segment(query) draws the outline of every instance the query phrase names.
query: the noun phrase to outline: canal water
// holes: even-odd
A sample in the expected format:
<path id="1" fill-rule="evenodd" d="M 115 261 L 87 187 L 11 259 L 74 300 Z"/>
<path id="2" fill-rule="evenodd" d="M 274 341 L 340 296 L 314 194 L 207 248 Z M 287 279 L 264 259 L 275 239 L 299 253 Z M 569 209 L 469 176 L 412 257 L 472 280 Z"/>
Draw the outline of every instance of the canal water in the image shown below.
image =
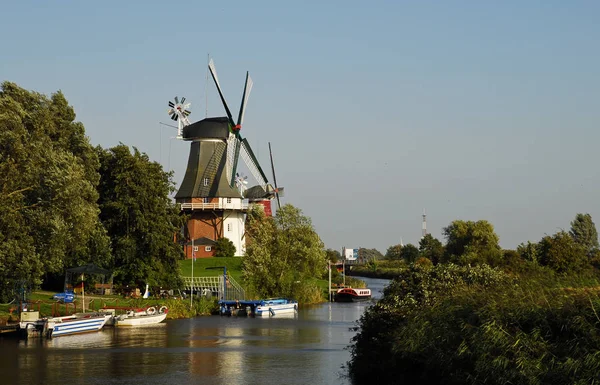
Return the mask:
<path id="1" fill-rule="evenodd" d="M 347 348 L 355 332 L 356 322 L 371 302 L 358 303 L 330 303 L 300 308 L 296 316 L 288 318 L 256 318 L 211 316 L 180 320 L 171 320 L 155 326 L 126 329 L 107 328 L 101 332 L 63 337 L 47 340 L 33 339 L 26 341 L 11 339 L 0 340 L 0 384 L 159 384 L 163 385 L 172 384 L 349 384 L 342 368 L 351 357 Z M 376 299 L 380 297 L 387 280 L 364 278 Z"/>

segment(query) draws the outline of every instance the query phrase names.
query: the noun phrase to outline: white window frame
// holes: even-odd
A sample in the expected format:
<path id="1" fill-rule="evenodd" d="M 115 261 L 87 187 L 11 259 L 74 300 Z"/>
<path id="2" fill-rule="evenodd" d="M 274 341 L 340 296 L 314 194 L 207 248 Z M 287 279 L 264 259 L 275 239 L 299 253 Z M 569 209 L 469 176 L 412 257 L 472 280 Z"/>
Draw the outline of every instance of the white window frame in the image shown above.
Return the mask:
<path id="1" fill-rule="evenodd" d="M 212 251 L 212 246 L 205 246 L 205 252 L 208 252 Z"/>
<path id="2" fill-rule="evenodd" d="M 205 187 L 209 185 L 209 178 L 203 178 L 203 186 L 205 186 Z"/>
<path id="3" fill-rule="evenodd" d="M 197 252 L 199 250 L 198 246 L 194 246 L 194 250 L 192 251 Z"/>
<path id="4" fill-rule="evenodd" d="M 230 197 L 227 198 L 227 202 L 228 204 L 232 203 L 232 198 Z"/>

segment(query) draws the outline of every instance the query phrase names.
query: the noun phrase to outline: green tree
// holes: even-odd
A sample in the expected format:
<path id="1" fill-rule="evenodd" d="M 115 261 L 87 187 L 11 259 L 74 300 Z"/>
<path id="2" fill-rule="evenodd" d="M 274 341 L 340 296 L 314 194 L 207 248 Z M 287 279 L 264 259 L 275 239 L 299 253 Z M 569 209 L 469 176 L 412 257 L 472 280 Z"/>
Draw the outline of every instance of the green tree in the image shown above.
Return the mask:
<path id="1" fill-rule="evenodd" d="M 499 243 L 499 238 L 496 234 L 492 225 L 487 220 L 482 220 L 475 222 L 471 221 L 455 220 L 447 227 L 442 230 L 447 241 L 444 259 L 456 263 L 463 264 L 475 264 L 486 263 L 492 265 L 497 265 L 501 263 L 502 252 Z"/>
<path id="2" fill-rule="evenodd" d="M 327 259 L 323 243 L 314 229 L 310 219 L 302 214 L 301 210 L 291 205 L 287 204 L 278 209 L 275 217 L 266 217 L 262 210 L 254 208 L 248 213 L 246 229 L 247 244 L 246 253 L 243 262 L 243 273 L 246 283 L 256 295 L 262 297 L 285 296 L 296 298 L 300 301 L 306 300 L 306 293 L 318 290 L 311 281 L 312 278 L 321 277 L 323 271 L 327 266 Z"/>
<path id="3" fill-rule="evenodd" d="M 538 244 L 529 241 L 526 243 L 522 243 L 517 246 L 517 252 L 522 259 L 538 263 L 539 261 L 539 249 Z"/>
<path id="4" fill-rule="evenodd" d="M 365 263 L 371 261 L 381 260 L 385 258 L 384 257 L 382 253 L 376 249 L 359 248 L 358 255 L 360 260 Z"/>
<path id="5" fill-rule="evenodd" d="M 95 261 L 101 264 L 110 253 L 98 216 L 97 195 L 96 187 L 99 179 L 97 155 L 85 136 L 83 125 L 74 121 L 76 115 L 60 91 L 49 98 L 38 93 L 27 91 L 10 82 L 4 82 L 1 87 L 0 97 L 0 216 L 3 222 L 1 260 L 9 261 L 0 268 L 0 280 L 4 293 L 14 280 L 25 279 L 35 284 L 41 283 L 42 272 L 64 274 L 64 267 L 71 267 L 74 263 Z M 23 260 L 22 267 L 30 271 L 26 273 L 12 264 L 19 258 Z M 9 276 L 4 280 L 2 271 L 3 267 Z"/>
<path id="6" fill-rule="evenodd" d="M 437 239 L 430 234 L 426 234 L 419 242 L 419 252 L 421 257 L 428 258 L 435 266 L 443 259 L 444 251 L 444 247 L 442 243 Z"/>
<path id="7" fill-rule="evenodd" d="M 329 248 L 325 250 L 327 260 L 328 260 L 332 263 L 336 263 L 341 259 L 341 255 L 339 251 L 334 249 Z"/>
<path id="8" fill-rule="evenodd" d="M 222 237 L 217 240 L 215 246 L 215 257 L 231 257 L 235 256 L 236 248 L 233 242 L 226 237 Z"/>
<path id="9" fill-rule="evenodd" d="M 402 247 L 400 257 L 408 263 L 414 263 L 417 259 L 419 256 L 419 249 L 415 246 L 409 243 Z"/>
<path id="10" fill-rule="evenodd" d="M 571 223 L 570 234 L 577 243 L 581 245 L 589 256 L 591 256 L 594 250 L 599 248 L 598 234 L 594 223 L 590 214 L 584 214 L 578 213 L 575 218 Z"/>
<path id="11" fill-rule="evenodd" d="M 568 233 L 562 231 L 550 236 L 546 236 L 540 241 L 538 245 L 539 263 L 552 269 L 559 273 L 566 274 L 571 274 L 580 272 L 589 267 L 586 251 L 583 246 L 575 241 Z"/>
<path id="12" fill-rule="evenodd" d="M 403 257 L 401 257 L 402 249 L 402 245 L 400 244 L 389 246 L 385 254 L 385 259 L 390 260 L 399 260 Z"/>
<path id="13" fill-rule="evenodd" d="M 172 180 L 172 173 L 164 172 L 160 164 L 150 161 L 147 155 L 134 148 L 132 153 L 127 146 L 122 144 L 107 150 L 97 149 L 101 165 L 100 171 L 101 177 L 99 186 L 100 198 L 100 217 L 110 237 L 114 256 L 112 265 L 117 283 L 132 285 L 144 285 L 174 287 L 179 284 L 179 275 L 178 260 L 184 257 L 179 245 L 173 242 L 173 236 L 180 230 L 184 223 L 183 217 L 169 196 L 174 190 L 174 184 Z"/>

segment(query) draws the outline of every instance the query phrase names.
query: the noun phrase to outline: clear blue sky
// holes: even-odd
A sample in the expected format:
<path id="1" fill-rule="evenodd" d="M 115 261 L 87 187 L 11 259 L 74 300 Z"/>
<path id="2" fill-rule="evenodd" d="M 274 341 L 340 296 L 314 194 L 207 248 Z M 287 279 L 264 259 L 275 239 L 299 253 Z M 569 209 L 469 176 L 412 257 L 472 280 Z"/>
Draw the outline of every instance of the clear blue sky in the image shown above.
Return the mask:
<path id="1" fill-rule="evenodd" d="M 215 61 L 224 91 L 232 109 L 237 112 L 246 69 L 250 71 L 254 84 L 243 131 L 268 170 L 268 140 L 273 146 L 279 184 L 286 187 L 286 201 L 299 207 L 310 217 L 327 247 L 374 247 L 382 251 L 400 241 L 418 243 L 422 209 L 426 208 L 430 232 L 437 237 L 453 219 L 488 220 L 494 225 L 504 248 L 567 228 L 577 212 L 588 212 L 600 223 L 600 154 L 598 150 L 600 114 L 600 3 L 596 1 L 345 1 L 233 1 L 223 2 L 105 1 L 3 2 L 0 29 L 0 78 L 46 94 L 62 89 L 94 145 L 109 147 L 121 142 L 139 149 L 174 172 L 179 185 L 187 160 L 188 143 L 170 139 L 176 131 L 158 124 L 168 121 L 166 102 L 179 94 L 192 102 L 192 121 L 204 118 L 206 62 L 208 52 Z M 208 97 L 209 117 L 225 114 L 210 82 Z"/>

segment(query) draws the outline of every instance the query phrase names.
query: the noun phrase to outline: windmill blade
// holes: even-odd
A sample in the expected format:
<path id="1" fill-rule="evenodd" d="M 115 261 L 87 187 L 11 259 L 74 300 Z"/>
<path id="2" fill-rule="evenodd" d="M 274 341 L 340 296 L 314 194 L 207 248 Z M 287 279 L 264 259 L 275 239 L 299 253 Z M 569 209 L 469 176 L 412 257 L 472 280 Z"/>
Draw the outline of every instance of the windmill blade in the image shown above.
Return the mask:
<path id="1" fill-rule="evenodd" d="M 218 91 L 220 97 L 225 109 L 231 125 L 233 127 L 235 124 L 233 120 L 232 115 L 229 109 L 224 97 L 218 80 L 216 71 L 213 60 L 211 59 L 208 66 L 212 77 L 214 81 Z"/>
<path id="2" fill-rule="evenodd" d="M 280 200 L 278 188 L 276 178 L 274 166 L 273 156 L 272 155 L 271 144 L 270 142 L 268 143 L 269 149 L 270 159 L 273 177 L 273 181 L 275 186 L 275 194 L 277 199 L 278 209 L 280 208 Z"/>
<path id="3" fill-rule="evenodd" d="M 175 104 L 179 104 L 179 101 L 177 96 L 175 96 L 174 101 L 175 99 Z"/>
<path id="4" fill-rule="evenodd" d="M 175 106 L 175 104 L 171 101 L 168 102 L 169 107 L 174 108 Z"/>
<path id="5" fill-rule="evenodd" d="M 187 99 L 184 97 L 182 97 L 181 102 L 182 105 L 185 101 Z"/>
<path id="6" fill-rule="evenodd" d="M 243 95 L 239 112 L 237 124 L 237 125 L 240 129 L 243 123 L 243 122 L 246 106 L 253 84 L 252 80 L 250 77 L 248 72 L 247 71 Z"/>
<path id="7" fill-rule="evenodd" d="M 260 186 L 261 185 L 264 189 L 268 185 L 268 180 L 252 150 L 246 138 L 241 141 L 241 149 L 240 154 L 246 165 Z"/>
<path id="8" fill-rule="evenodd" d="M 232 174 L 235 173 L 237 174 L 237 168 L 240 152 L 240 140 L 238 139 L 234 142 L 233 161 L 232 170 Z M 233 187 L 235 181 L 236 180 L 232 177 L 230 185 Z"/>

